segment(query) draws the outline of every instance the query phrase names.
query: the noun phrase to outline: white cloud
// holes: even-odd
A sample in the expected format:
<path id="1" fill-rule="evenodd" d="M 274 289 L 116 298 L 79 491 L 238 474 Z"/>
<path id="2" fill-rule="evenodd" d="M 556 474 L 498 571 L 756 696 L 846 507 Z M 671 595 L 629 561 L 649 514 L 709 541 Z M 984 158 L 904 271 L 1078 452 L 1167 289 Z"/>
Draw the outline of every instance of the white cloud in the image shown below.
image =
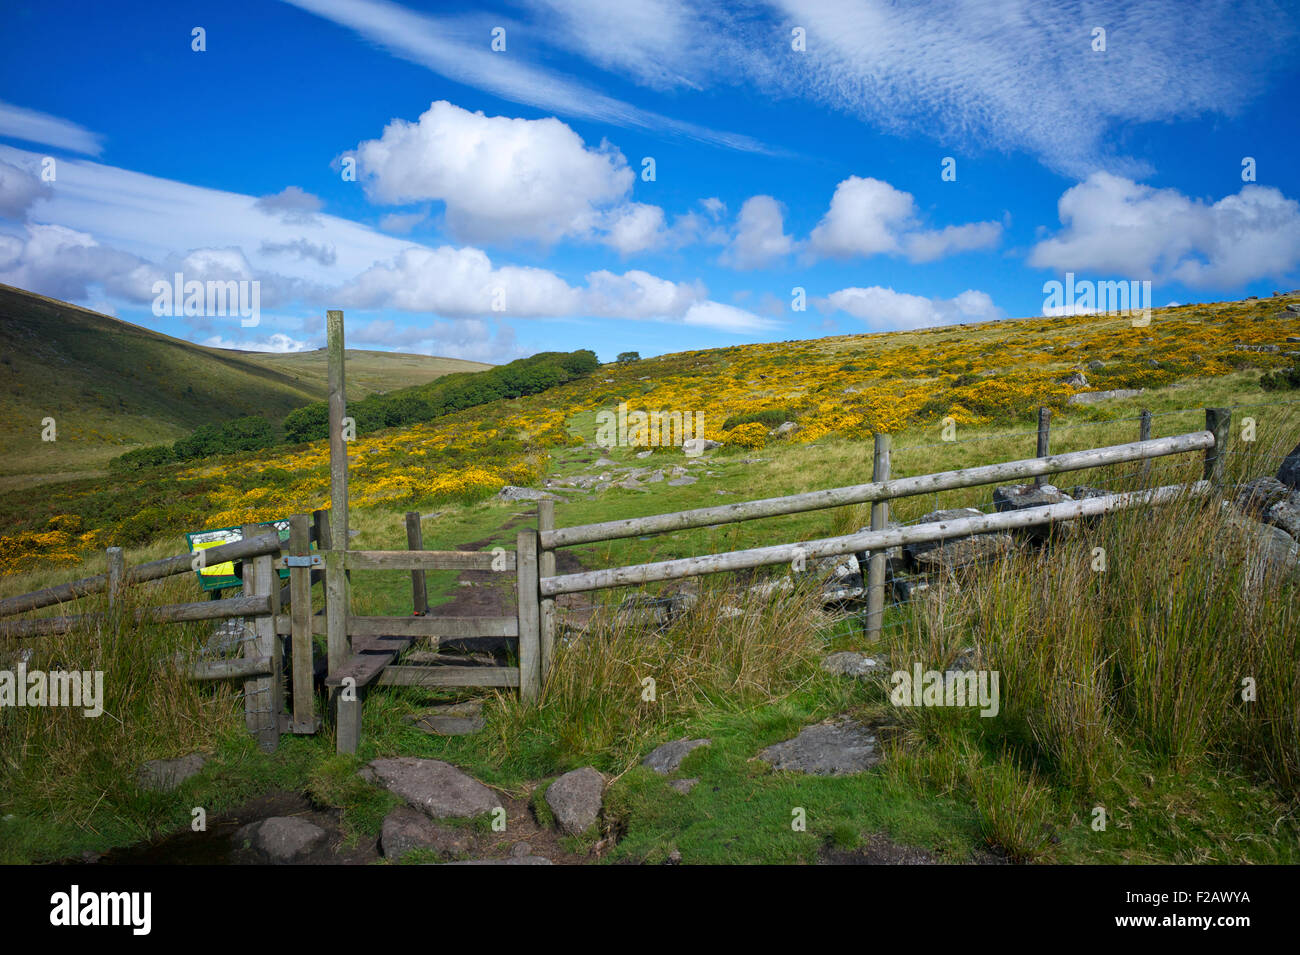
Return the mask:
<path id="1" fill-rule="evenodd" d="M 750 198 L 743 204 L 737 217 L 735 236 L 718 261 L 722 264 L 744 270 L 762 268 L 790 253 L 794 246 L 792 238 L 784 233 L 784 220 L 781 205 L 771 196 L 759 195 Z"/>
<path id="2" fill-rule="evenodd" d="M 1097 173 L 1063 193 L 1057 207 L 1063 230 L 1033 247 L 1028 264 L 1064 272 L 1093 272 L 1137 278 L 1176 281 L 1195 287 L 1233 288 L 1259 278 L 1288 276 L 1300 266 L 1300 204 L 1271 187 L 1246 184 L 1239 192 L 1212 203 L 1188 197 L 1174 189 L 1158 189 L 1107 173 Z"/>
<path id="3" fill-rule="evenodd" d="M 604 242 L 624 255 L 650 250 L 663 245 L 667 238 L 664 213 L 661 207 L 640 203 L 630 203 L 612 212 L 606 219 Z"/>
<path id="4" fill-rule="evenodd" d="M 311 346 L 307 342 L 294 339 L 283 333 L 275 333 L 264 339 L 255 341 L 233 340 L 219 336 L 212 336 L 201 343 L 207 346 L 217 348 L 256 352 L 290 353 L 308 350 Z"/>
<path id="5" fill-rule="evenodd" d="M 767 152 L 766 147 L 750 137 L 711 129 L 666 117 L 603 94 L 598 89 L 530 64 L 510 46 L 512 36 L 529 36 L 530 28 L 519 28 L 498 13 L 454 18 L 419 14 L 386 0 L 285 0 L 291 4 L 354 31 L 397 56 L 423 66 L 451 80 L 481 89 L 506 100 L 565 115 L 691 139 L 736 150 Z M 492 28 L 503 25 L 507 31 L 507 53 L 491 52 L 488 43 Z M 627 28 L 625 19 L 617 25 L 620 32 Z"/>
<path id="6" fill-rule="evenodd" d="M 809 250 L 815 254 L 835 257 L 870 256 L 880 254 L 902 254 L 914 262 L 928 262 L 953 253 L 989 248 L 997 244 L 1003 231 L 1000 222 L 986 222 L 946 227 L 940 230 L 921 229 L 913 195 L 875 178 L 851 176 L 838 184 L 827 212 L 809 236 Z"/>
<path id="7" fill-rule="evenodd" d="M 261 197 L 256 200 L 255 206 L 269 215 L 275 216 L 287 224 L 314 224 L 319 221 L 316 214 L 323 208 L 323 201 L 318 197 L 306 192 L 299 187 L 290 185 L 279 193 Z"/>
<path id="8" fill-rule="evenodd" d="M 47 114 L 6 103 L 0 101 L 0 136 L 10 137 L 24 141 L 63 149 L 73 152 L 98 156 L 102 151 L 101 137 L 70 121 Z"/>
<path id="9" fill-rule="evenodd" d="M 951 299 L 929 298 L 878 286 L 865 288 L 851 287 L 837 291 L 815 303 L 822 309 L 842 311 L 865 322 L 874 330 L 898 330 L 959 323 L 991 321 L 1005 317 L 1005 313 L 996 306 L 988 294 L 978 290 L 968 290 Z"/>
<path id="10" fill-rule="evenodd" d="M 631 270 L 619 276 L 604 269 L 587 275 L 587 287 L 583 300 L 583 313 L 597 316 L 648 319 L 669 319 L 682 317 L 691 306 L 704 299 L 707 293 L 701 284 L 675 283 L 639 270 Z"/>
<path id="11" fill-rule="evenodd" d="M 370 200 L 393 205 L 434 199 L 445 203 L 447 225 L 458 238 L 471 241 L 529 239 L 550 243 L 566 237 L 591 238 L 606 212 L 623 204 L 636 178 L 621 153 L 606 142 L 591 150 L 569 126 L 554 118 L 531 120 L 473 113 L 445 101 L 437 101 L 412 124 L 398 118 L 387 126 L 379 139 L 362 142 L 354 152 Z M 634 208 L 626 213 L 644 220 L 644 211 Z"/>
<path id="12" fill-rule="evenodd" d="M 762 318 L 746 310 L 713 301 L 695 303 L 686 312 L 682 319 L 682 323 L 690 326 L 707 327 L 729 332 L 742 333 L 773 329 L 779 327 L 780 323 L 772 320 Z"/>
<path id="13" fill-rule="evenodd" d="M 27 212 L 37 199 L 50 196 L 51 192 L 50 184 L 42 182 L 34 170 L 9 163 L 0 161 L 0 218 L 22 221 L 26 218 Z"/>

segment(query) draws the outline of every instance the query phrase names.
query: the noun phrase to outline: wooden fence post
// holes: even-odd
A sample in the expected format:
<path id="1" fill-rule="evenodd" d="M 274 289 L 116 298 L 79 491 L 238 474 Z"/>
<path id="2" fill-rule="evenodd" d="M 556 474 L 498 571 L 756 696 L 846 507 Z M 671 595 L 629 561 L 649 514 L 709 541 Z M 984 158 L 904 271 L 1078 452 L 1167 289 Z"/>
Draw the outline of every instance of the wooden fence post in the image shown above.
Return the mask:
<path id="1" fill-rule="evenodd" d="M 253 620 L 256 641 L 243 641 L 243 656 L 260 657 L 270 660 L 270 674 L 245 681 L 244 685 L 246 726 L 258 741 L 259 748 L 264 752 L 274 752 L 278 746 L 283 698 L 282 672 L 283 664 L 281 643 L 276 633 L 275 617 L 279 610 L 279 583 L 274 568 L 274 554 L 263 554 L 244 561 L 243 580 L 245 595 L 270 597 L 270 614 L 256 616 Z M 256 536 L 264 525 L 247 524 L 241 529 L 244 539 Z"/>
<path id="2" fill-rule="evenodd" d="M 1050 430 L 1051 410 L 1047 407 L 1039 406 L 1038 411 L 1038 423 L 1036 457 L 1042 458 L 1048 456 L 1050 452 Z M 1046 483 L 1047 479 L 1045 475 L 1035 476 L 1034 482 L 1037 487 Z"/>
<path id="3" fill-rule="evenodd" d="M 879 640 L 883 622 L 887 551 L 879 550 L 870 553 L 867 575 L 867 599 L 866 634 L 868 641 Z M 890 435 L 878 433 L 874 434 L 873 482 L 889 480 L 891 467 L 890 446 Z M 888 500 L 872 503 L 870 526 L 872 530 L 883 530 L 888 522 L 889 504 Z"/>
<path id="4" fill-rule="evenodd" d="M 290 728 L 293 733 L 310 735 L 316 732 L 318 727 L 315 712 L 314 672 L 313 667 L 314 645 L 312 634 L 311 566 L 292 566 L 289 570 L 292 664 L 292 701 L 293 717 Z M 311 557 L 309 518 L 307 514 L 295 514 L 290 517 L 290 554 L 296 557 Z"/>
<path id="5" fill-rule="evenodd" d="M 121 547 L 110 547 L 106 549 L 107 563 L 107 586 L 108 604 L 111 610 L 119 604 L 125 579 L 125 565 L 124 552 Z"/>
<path id="6" fill-rule="evenodd" d="M 344 316 L 341 310 L 327 310 L 330 464 L 331 468 L 330 549 L 326 556 L 326 597 L 328 668 L 330 673 L 336 672 L 351 655 L 351 646 L 348 634 L 348 597 L 344 553 L 349 547 L 348 480 L 348 443 L 344 438 L 344 421 L 346 413 Z M 336 746 L 339 753 L 354 753 L 359 745 L 361 713 L 361 689 L 355 685 L 341 687 L 332 693 L 336 722 Z"/>
<path id="7" fill-rule="evenodd" d="M 1203 479 L 1209 481 L 1218 489 L 1222 486 L 1226 461 L 1227 445 L 1231 421 L 1231 408 L 1205 408 L 1206 430 L 1213 433 L 1215 441 L 1213 447 L 1205 449 L 1205 457 Z"/>
<path id="8" fill-rule="evenodd" d="M 555 597 L 541 598 L 540 607 L 540 626 L 539 681 L 544 686 L 549 676 L 553 659 L 556 628 L 556 610 Z M 538 531 L 553 530 L 555 526 L 554 500 L 544 499 L 538 502 Z M 556 555 L 554 549 L 544 549 L 539 554 L 539 579 L 556 575 Z"/>
<path id="9" fill-rule="evenodd" d="M 1139 418 L 1139 441 L 1147 441 L 1151 439 L 1152 429 L 1152 412 L 1148 409 L 1142 409 Z M 1142 484 L 1147 482 L 1150 470 L 1150 459 L 1143 459 L 1140 470 Z"/>
<path id="10" fill-rule="evenodd" d="M 425 571 L 421 569 L 415 569 L 411 571 L 413 608 L 414 615 L 426 616 L 428 612 L 428 604 Z M 415 511 L 405 513 L 405 521 L 407 536 L 408 550 L 415 551 L 423 550 L 422 533 L 419 513 Z"/>
<path id="11" fill-rule="evenodd" d="M 537 701 L 540 690 L 539 668 L 540 620 L 540 599 L 538 567 L 538 539 L 536 530 L 528 529 L 518 531 L 516 554 L 518 614 L 518 661 L 521 703 L 531 704 Z"/>

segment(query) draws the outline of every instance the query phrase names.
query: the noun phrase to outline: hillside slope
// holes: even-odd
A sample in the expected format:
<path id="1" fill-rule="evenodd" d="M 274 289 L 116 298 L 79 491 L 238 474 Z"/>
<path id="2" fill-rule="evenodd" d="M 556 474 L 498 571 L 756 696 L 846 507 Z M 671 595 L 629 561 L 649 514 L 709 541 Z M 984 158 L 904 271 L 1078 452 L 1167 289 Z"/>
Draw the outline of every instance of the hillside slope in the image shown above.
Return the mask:
<path id="1" fill-rule="evenodd" d="M 293 409 L 326 396 L 322 354 L 279 355 L 207 348 L 73 305 L 0 284 L 0 436 L 7 453 L 0 459 L 0 489 L 86 476 L 102 471 L 107 460 L 135 446 L 176 440 L 201 425 L 256 413 L 278 423 Z M 479 370 L 480 364 L 446 359 L 363 351 L 348 353 L 351 397 L 358 398 L 376 389 L 427 381 L 453 370 Z M 42 420 L 55 419 L 56 441 L 42 441 Z"/>
<path id="2" fill-rule="evenodd" d="M 354 349 L 348 349 L 346 372 L 347 395 L 350 400 L 357 400 L 371 394 L 425 384 L 445 375 L 458 372 L 476 372 L 490 369 L 492 365 L 479 362 L 434 356 Z M 212 349 L 223 354 L 234 355 L 245 361 L 286 375 L 298 384 L 324 395 L 327 388 L 327 352 L 323 348 L 309 351 L 284 353 L 242 352 Z"/>

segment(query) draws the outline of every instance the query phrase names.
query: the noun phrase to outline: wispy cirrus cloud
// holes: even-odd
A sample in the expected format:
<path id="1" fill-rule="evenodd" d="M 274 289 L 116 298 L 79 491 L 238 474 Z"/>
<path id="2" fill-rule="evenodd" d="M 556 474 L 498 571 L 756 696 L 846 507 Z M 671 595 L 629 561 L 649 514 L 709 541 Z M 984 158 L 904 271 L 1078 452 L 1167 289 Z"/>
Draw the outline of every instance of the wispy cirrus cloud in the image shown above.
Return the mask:
<path id="1" fill-rule="evenodd" d="M 0 101 L 0 136 L 53 147 L 87 155 L 100 155 L 103 149 L 102 137 L 71 121 L 34 110 L 21 107 Z"/>
<path id="2" fill-rule="evenodd" d="M 595 88 L 548 69 L 531 65 L 517 56 L 504 56 L 490 50 L 491 28 L 503 25 L 507 31 L 507 48 L 513 22 L 503 16 L 438 17 L 416 12 L 388 0 L 283 0 L 344 27 L 400 57 L 423 66 L 451 80 L 478 88 L 511 102 L 532 106 L 561 115 L 610 123 L 614 125 L 669 134 L 747 152 L 770 152 L 769 148 L 752 137 L 713 129 L 668 117 L 606 95 Z"/>

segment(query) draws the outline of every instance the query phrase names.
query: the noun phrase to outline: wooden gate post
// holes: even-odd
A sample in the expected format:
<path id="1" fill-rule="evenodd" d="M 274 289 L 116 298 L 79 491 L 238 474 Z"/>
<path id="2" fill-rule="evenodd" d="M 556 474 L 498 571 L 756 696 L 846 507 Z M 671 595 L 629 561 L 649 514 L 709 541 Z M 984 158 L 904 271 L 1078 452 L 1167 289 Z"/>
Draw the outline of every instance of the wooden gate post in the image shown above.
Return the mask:
<path id="1" fill-rule="evenodd" d="M 553 659 L 556 628 L 556 606 L 554 597 L 544 597 L 540 603 L 540 630 L 539 677 L 540 683 L 544 686 L 548 680 Z M 555 525 L 555 501 L 548 499 L 538 501 L 538 531 L 554 530 Z M 539 552 L 539 578 L 556 576 L 556 554 L 552 548 Z"/>
<path id="2" fill-rule="evenodd" d="M 292 681 L 293 717 L 289 729 L 296 734 L 314 734 L 318 728 L 315 711 L 311 591 L 312 567 L 308 566 L 290 566 L 290 614 L 292 657 Z M 311 559 L 309 517 L 305 514 L 295 514 L 290 517 L 290 554 L 295 557 Z"/>
<path id="3" fill-rule="evenodd" d="M 1203 479 L 1209 481 L 1217 488 L 1222 487 L 1226 462 L 1227 446 L 1231 422 L 1231 408 L 1205 408 L 1206 430 L 1213 433 L 1215 441 L 1214 446 L 1205 450 Z"/>
<path id="4" fill-rule="evenodd" d="M 348 452 L 344 434 L 344 423 L 346 412 L 344 317 L 341 310 L 328 310 L 327 316 L 328 377 L 329 383 L 329 426 L 331 481 L 330 533 L 332 547 L 326 555 L 326 595 L 328 671 L 335 673 L 352 654 L 348 631 L 348 604 L 347 581 L 344 553 L 349 547 L 348 480 Z M 339 752 L 355 752 L 359 742 L 361 714 L 361 689 L 354 685 L 341 687 L 332 693 L 336 722 L 336 745 Z"/>
<path id="5" fill-rule="evenodd" d="M 282 679 L 283 659 L 281 643 L 276 633 L 275 618 L 279 611 L 279 584 L 274 565 L 274 554 L 263 554 L 243 561 L 243 588 L 245 596 L 268 596 L 271 603 L 269 614 L 255 617 L 253 623 L 256 640 L 243 640 L 243 655 L 247 657 L 262 657 L 270 660 L 270 674 L 244 681 L 246 727 L 256 739 L 261 750 L 270 754 L 278 748 L 281 714 L 284 708 Z M 244 524 L 241 529 L 244 540 L 256 536 L 265 526 L 274 530 L 273 525 Z"/>
<path id="6" fill-rule="evenodd" d="M 413 606 L 413 614 L 425 617 L 428 613 L 428 604 L 425 571 L 421 569 L 412 569 L 411 574 Z M 423 550 L 422 533 L 419 513 L 415 511 L 405 513 L 405 521 L 407 536 L 408 550 L 415 551 Z"/>
<path id="7" fill-rule="evenodd" d="M 1142 409 L 1139 418 L 1139 441 L 1147 441 L 1151 439 L 1152 429 L 1152 412 L 1148 409 Z M 1144 458 L 1140 467 L 1141 482 L 1144 486 L 1147 482 L 1150 470 L 1150 458 Z"/>
<path id="8" fill-rule="evenodd" d="M 535 528 L 518 531 L 516 554 L 518 617 L 518 662 L 521 703 L 532 704 L 536 702 L 540 693 L 540 603 L 538 564 L 538 537 Z"/>
<path id="9" fill-rule="evenodd" d="M 1047 407 L 1039 406 L 1038 411 L 1038 424 L 1036 454 L 1035 456 L 1040 458 L 1049 456 L 1051 410 Z M 1042 486 L 1047 480 L 1045 475 L 1037 475 L 1034 480 L 1035 486 Z"/>
<path id="10" fill-rule="evenodd" d="M 868 641 L 878 640 L 882 629 L 883 621 L 887 552 L 882 549 L 870 553 L 867 575 L 867 597 L 866 636 Z M 889 479 L 891 466 L 890 451 L 890 435 L 877 433 L 874 435 L 873 482 L 881 482 Z M 872 530 L 883 530 L 888 523 L 889 505 L 888 500 L 872 503 L 870 526 Z"/>
<path id="11" fill-rule="evenodd" d="M 125 578 L 125 561 L 123 549 L 119 547 L 110 547 L 106 549 L 107 565 L 107 595 L 109 608 L 114 609 L 120 604 Z"/>

